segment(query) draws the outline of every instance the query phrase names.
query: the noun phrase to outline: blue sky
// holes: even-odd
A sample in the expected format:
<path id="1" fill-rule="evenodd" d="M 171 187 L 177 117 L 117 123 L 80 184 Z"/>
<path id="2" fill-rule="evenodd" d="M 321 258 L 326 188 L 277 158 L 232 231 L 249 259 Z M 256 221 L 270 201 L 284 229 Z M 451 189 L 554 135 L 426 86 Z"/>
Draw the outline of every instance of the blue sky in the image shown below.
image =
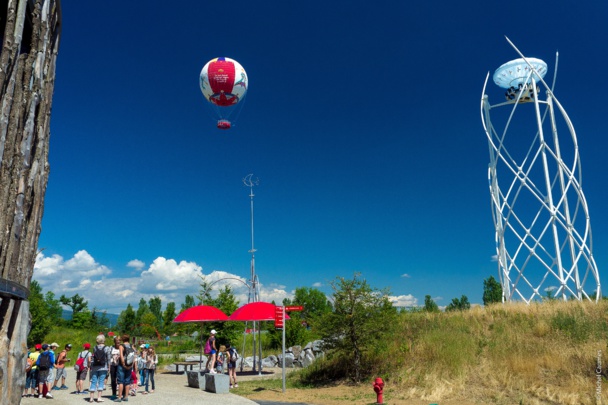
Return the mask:
<path id="1" fill-rule="evenodd" d="M 226 2 L 183 1 L 172 6 L 157 0 L 134 2 L 107 0 L 101 8 L 98 3 L 63 1 L 63 27 L 51 121 L 50 175 L 34 279 L 57 294 L 84 294 L 90 306 L 115 312 L 154 296 L 181 304 L 186 294 L 197 294 L 200 273 L 215 279 L 231 275 L 248 279 L 251 246 L 249 192 L 241 180 L 251 172 L 261 181 L 255 191 L 256 270 L 262 284 L 262 299 L 279 301 L 300 286 L 315 286 L 330 294 L 329 280 L 359 272 L 376 288 L 388 287 L 401 305 L 421 305 L 428 293 L 442 306 L 465 293 L 473 303 L 481 303 L 483 279 L 496 274 L 494 234 L 487 180 L 488 144 L 480 119 L 479 103 L 486 74 L 518 56 L 505 39 L 506 34 L 526 55 L 546 60 L 552 78 L 556 50 L 561 54 L 555 94 L 568 112 L 577 131 L 583 167 L 583 187 L 591 212 L 595 257 L 602 277 L 608 265 L 608 215 L 606 211 L 607 83 L 605 79 L 608 2 L 530 1 L 523 7 L 501 2 L 308 1 Z M 229 131 L 216 130 L 198 86 L 198 74 L 208 59 L 224 55 L 238 60 L 249 74 L 249 91 L 237 124 Z M 490 82 L 487 92 L 492 103 L 502 100 L 504 91 Z M 243 301 L 245 292 L 235 286 Z"/>

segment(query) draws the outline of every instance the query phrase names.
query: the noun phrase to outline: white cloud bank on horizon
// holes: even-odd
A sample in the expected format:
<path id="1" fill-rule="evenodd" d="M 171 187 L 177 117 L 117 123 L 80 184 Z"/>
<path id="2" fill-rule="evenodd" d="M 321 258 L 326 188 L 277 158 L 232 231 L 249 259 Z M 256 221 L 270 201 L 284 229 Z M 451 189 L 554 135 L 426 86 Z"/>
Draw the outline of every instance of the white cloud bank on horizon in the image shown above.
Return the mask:
<path id="1" fill-rule="evenodd" d="M 158 257 L 147 267 L 143 261 L 136 259 L 129 261 L 122 271 L 113 270 L 99 263 L 85 250 L 81 250 L 68 260 L 57 254 L 48 257 L 39 251 L 35 263 L 33 277 L 41 286 L 44 294 L 51 290 L 57 298 L 64 294 L 69 297 L 79 293 L 88 303 L 88 308 L 118 314 L 130 304 L 136 311 L 142 298 L 148 301 L 155 296 L 160 298 L 164 309 L 168 302 L 175 302 L 178 312 L 184 302 L 186 294 L 195 297 L 201 293 L 200 286 L 203 277 L 212 287 L 211 295 L 214 296 L 228 284 L 241 305 L 248 302 L 249 289 L 246 278 L 220 270 L 204 274 L 202 267 L 194 262 L 180 261 Z M 282 303 L 285 298 L 293 299 L 295 291 L 287 291 L 285 286 L 272 283 L 267 285 L 260 283 L 260 297 L 262 301 Z M 388 297 L 395 307 L 417 307 L 418 301 L 412 294 Z M 312 287 L 321 287 L 322 283 L 314 283 Z M 127 269 L 136 269 L 136 273 Z"/>
<path id="2" fill-rule="evenodd" d="M 130 272 L 126 270 L 121 273 L 96 262 L 94 258 L 85 250 L 80 250 L 69 261 L 57 254 L 47 257 L 41 252 L 36 256 L 33 277 L 41 286 L 44 294 L 48 291 L 52 291 L 58 299 L 61 295 L 71 296 L 78 294 L 86 299 L 89 308 L 119 314 L 130 303 L 136 311 L 141 297 L 147 301 L 156 296 L 160 297 L 164 308 L 168 302 L 175 302 L 178 311 L 184 301 L 186 295 L 197 296 L 200 292 L 200 284 L 203 276 L 210 283 L 214 282 L 213 291 L 217 292 L 226 285 L 230 285 L 237 300 L 242 304 L 248 301 L 248 289 L 245 278 L 219 270 L 204 275 L 202 267 L 193 262 L 179 261 L 158 257 L 146 268 L 145 263 L 137 259 L 132 260 L 125 265 L 141 272 L 136 276 L 127 276 Z M 260 282 L 260 295 L 262 300 L 280 302 L 285 298 L 293 298 L 293 292 L 286 291 L 284 286 L 271 285 L 266 286 Z"/>

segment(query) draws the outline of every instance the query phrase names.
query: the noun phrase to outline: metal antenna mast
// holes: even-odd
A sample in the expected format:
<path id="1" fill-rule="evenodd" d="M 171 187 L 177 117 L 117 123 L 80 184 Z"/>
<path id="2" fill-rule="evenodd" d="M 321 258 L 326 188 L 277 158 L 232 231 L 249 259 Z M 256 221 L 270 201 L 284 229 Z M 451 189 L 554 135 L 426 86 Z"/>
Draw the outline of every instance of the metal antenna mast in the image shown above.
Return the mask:
<path id="1" fill-rule="evenodd" d="M 256 250 L 254 246 L 254 198 L 253 187 L 259 184 L 259 178 L 253 178 L 253 174 L 248 174 L 243 180 L 244 185 L 250 188 L 250 194 L 251 228 L 251 248 L 248 253 L 251 253 L 251 266 L 250 264 L 251 275 L 248 303 L 257 302 L 259 301 L 259 281 L 257 276 L 255 273 L 255 254 Z M 255 336 L 256 326 L 256 321 L 252 321 L 253 329 L 252 335 L 253 339 L 253 364 L 252 371 L 256 372 L 256 350 L 259 354 L 259 371 L 261 375 L 262 368 L 261 361 L 262 357 L 261 336 L 261 332 L 258 324 L 258 334 L 257 345 Z M 245 340 L 244 338 L 243 349 L 243 354 L 245 351 Z M 243 365 L 241 361 L 241 372 Z"/>
<path id="2" fill-rule="evenodd" d="M 251 263 L 250 267 L 251 273 L 251 287 L 249 299 L 249 302 L 259 302 L 258 284 L 257 277 L 255 273 L 255 254 L 256 250 L 254 246 L 254 198 L 253 187 L 259 185 L 259 179 L 253 179 L 253 174 L 249 174 L 243 179 L 243 183 L 250 188 L 250 195 L 249 193 L 250 200 L 251 222 L 251 248 L 248 253 L 251 253 Z"/>

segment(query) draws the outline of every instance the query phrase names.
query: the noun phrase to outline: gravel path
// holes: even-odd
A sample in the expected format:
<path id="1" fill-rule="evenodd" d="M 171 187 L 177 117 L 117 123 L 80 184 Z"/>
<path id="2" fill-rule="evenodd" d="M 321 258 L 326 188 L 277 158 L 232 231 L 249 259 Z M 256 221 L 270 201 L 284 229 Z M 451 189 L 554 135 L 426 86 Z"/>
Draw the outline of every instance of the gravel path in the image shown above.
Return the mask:
<path id="1" fill-rule="evenodd" d="M 155 392 L 147 395 L 141 394 L 144 390 L 143 387 L 138 387 L 137 396 L 130 396 L 128 402 L 122 402 L 128 404 L 167 405 L 179 405 L 198 404 L 213 405 L 217 404 L 228 405 L 256 405 L 258 403 L 231 393 L 227 394 L 215 394 L 206 392 L 195 388 L 191 388 L 187 386 L 187 378 L 185 374 L 163 373 L 157 373 L 155 376 L 156 388 Z M 42 401 L 54 401 L 54 403 L 64 405 L 83 405 L 89 403 L 89 395 L 75 394 L 71 394 L 74 390 L 73 374 L 67 378 L 71 382 L 67 385 L 71 388 L 67 390 L 52 391 L 53 399 L 22 398 L 21 405 L 27 405 L 34 404 L 41 405 Z M 101 394 L 105 404 L 112 404 L 116 402 L 110 401 L 111 391 L 109 387 Z M 49 405 L 53 402 L 48 402 Z"/>

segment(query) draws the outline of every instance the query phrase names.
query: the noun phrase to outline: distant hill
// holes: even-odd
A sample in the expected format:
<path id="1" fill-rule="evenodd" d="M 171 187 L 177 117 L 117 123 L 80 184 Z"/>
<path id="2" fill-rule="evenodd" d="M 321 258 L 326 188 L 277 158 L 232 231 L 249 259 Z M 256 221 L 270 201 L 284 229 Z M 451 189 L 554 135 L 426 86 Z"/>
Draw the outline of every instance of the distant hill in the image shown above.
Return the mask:
<path id="1" fill-rule="evenodd" d="M 116 314 L 107 313 L 106 315 L 110 322 L 110 327 L 116 326 L 119 315 L 117 314 Z M 66 320 L 71 320 L 72 318 L 72 311 L 64 309 L 63 308 L 62 314 L 62 318 Z"/>

